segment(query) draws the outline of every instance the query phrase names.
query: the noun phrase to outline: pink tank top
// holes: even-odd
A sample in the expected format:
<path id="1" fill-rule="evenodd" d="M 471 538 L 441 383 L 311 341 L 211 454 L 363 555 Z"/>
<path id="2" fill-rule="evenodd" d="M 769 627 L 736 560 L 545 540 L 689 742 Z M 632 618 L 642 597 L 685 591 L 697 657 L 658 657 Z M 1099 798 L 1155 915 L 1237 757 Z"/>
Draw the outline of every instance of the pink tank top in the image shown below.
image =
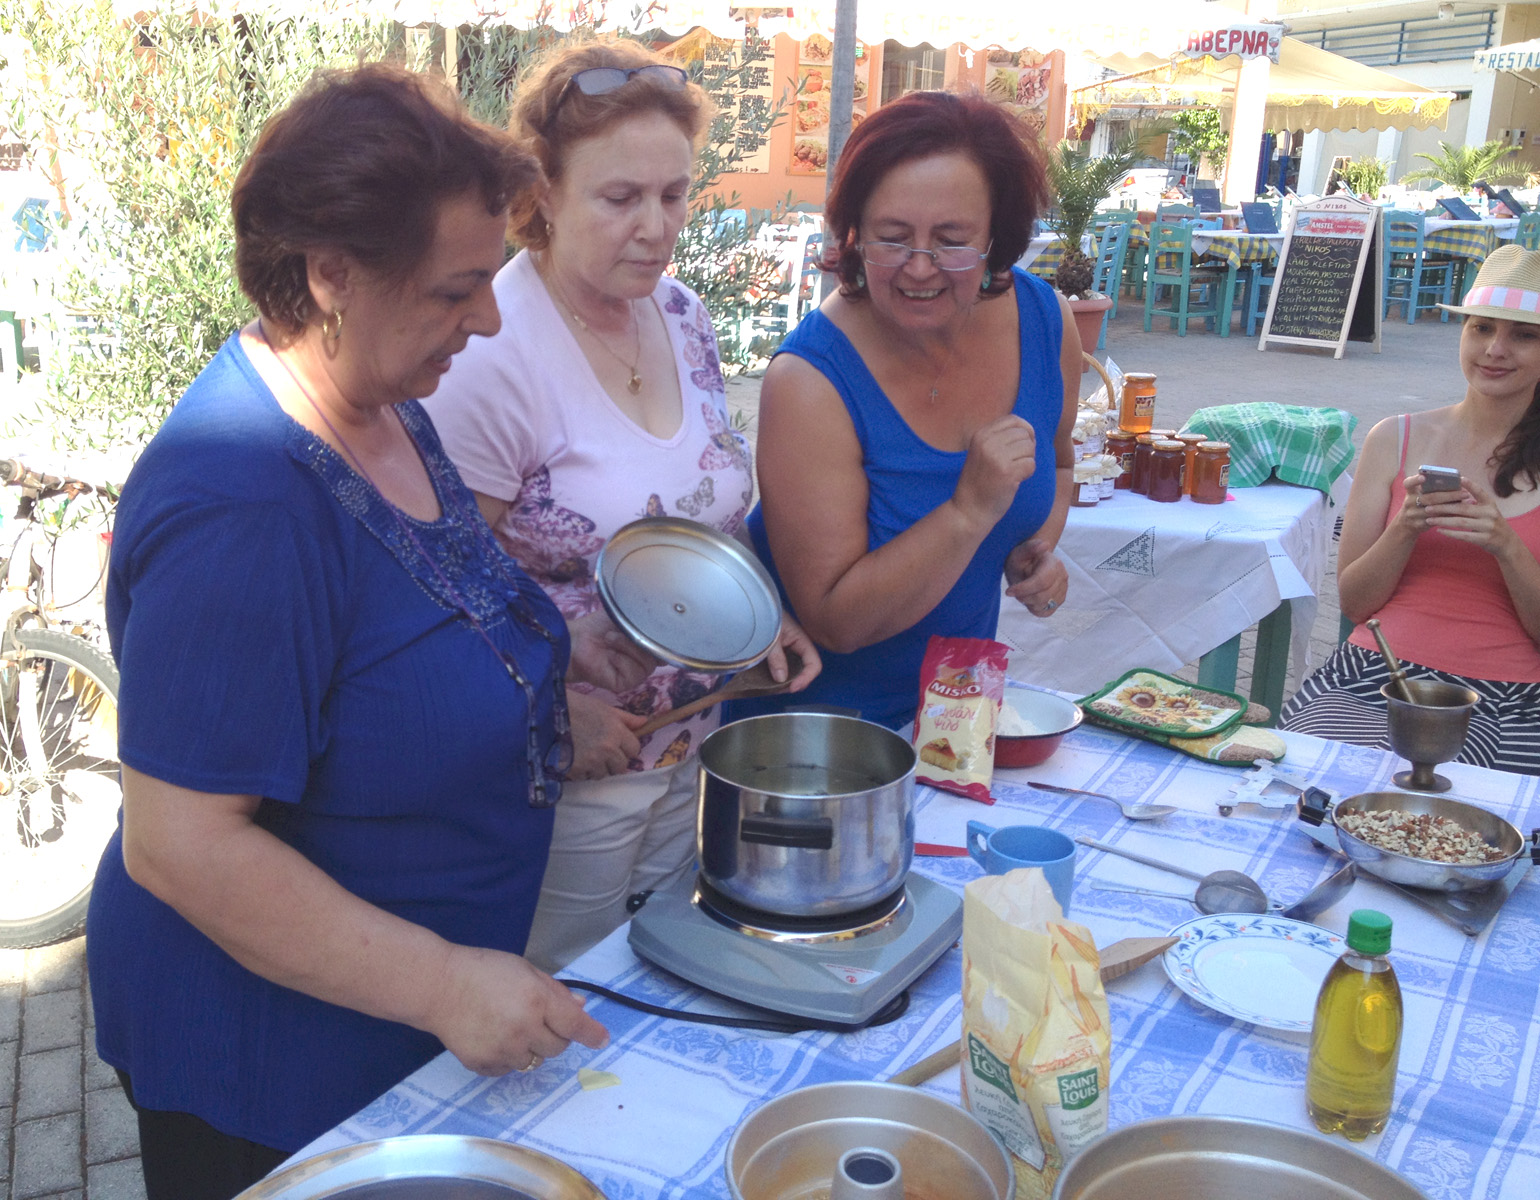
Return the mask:
<path id="1" fill-rule="evenodd" d="M 1399 658 L 1462 676 L 1498 681 L 1540 682 L 1540 651 L 1521 625 L 1495 558 L 1480 547 L 1428 530 L 1419 536 L 1393 596 L 1375 615 L 1390 646 Z M 1403 416 L 1400 468 L 1391 482 L 1386 524 L 1393 520 L 1402 502 L 1411 416 Z M 1510 524 L 1530 553 L 1540 557 L 1540 511 L 1539 507 L 1510 520 Z M 1377 648 L 1371 632 L 1359 624 L 1347 640 L 1370 651 Z"/>

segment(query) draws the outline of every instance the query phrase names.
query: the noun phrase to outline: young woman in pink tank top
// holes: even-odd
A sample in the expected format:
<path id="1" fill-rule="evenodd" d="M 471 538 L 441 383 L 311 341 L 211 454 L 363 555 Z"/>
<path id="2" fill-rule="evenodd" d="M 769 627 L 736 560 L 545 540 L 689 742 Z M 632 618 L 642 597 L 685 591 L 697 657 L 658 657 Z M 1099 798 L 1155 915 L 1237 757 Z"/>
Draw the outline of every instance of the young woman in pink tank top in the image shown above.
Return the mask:
<path id="1" fill-rule="evenodd" d="M 1454 406 L 1383 420 L 1367 436 L 1345 515 L 1338 555 L 1338 581 L 1342 612 L 1359 623 L 1353 634 L 1284 707 L 1283 728 L 1387 749 L 1385 706 L 1379 690 L 1390 676 L 1363 622 L 1376 616 L 1393 650 L 1415 678 L 1440 679 L 1470 687 L 1480 696 L 1461 761 L 1518 772 L 1540 774 L 1540 417 L 1540 254 L 1509 245 L 1488 256 L 1463 306 L 1443 306 L 1466 317 L 1459 348 L 1466 396 Z M 1459 488 L 1424 490 L 1423 464 L 1458 469 Z"/>

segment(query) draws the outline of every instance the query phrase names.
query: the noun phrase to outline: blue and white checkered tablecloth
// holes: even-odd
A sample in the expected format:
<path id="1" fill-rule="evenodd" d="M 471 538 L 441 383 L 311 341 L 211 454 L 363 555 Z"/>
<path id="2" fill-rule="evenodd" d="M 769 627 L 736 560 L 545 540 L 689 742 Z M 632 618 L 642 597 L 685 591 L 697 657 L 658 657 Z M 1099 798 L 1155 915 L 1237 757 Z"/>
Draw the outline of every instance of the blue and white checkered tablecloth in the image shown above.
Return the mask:
<path id="1" fill-rule="evenodd" d="M 723 1156 L 734 1126 L 766 1098 L 819 1081 L 886 1078 L 958 1038 L 960 1018 L 960 950 L 953 948 L 912 987 L 913 1003 L 900 1021 L 857 1034 L 777 1036 L 706 1027 L 638 1014 L 606 1000 L 589 1003 L 613 1037 L 603 1052 L 576 1047 L 529 1073 L 479 1079 L 444 1054 L 305 1150 L 299 1158 L 360 1141 L 411 1133 L 461 1133 L 500 1138 L 557 1156 L 589 1176 L 612 1200 L 725 1198 Z M 1434 1200 L 1533 1200 L 1540 1182 L 1540 871 L 1530 871 L 1485 933 L 1472 939 L 1368 876 L 1317 923 L 1341 933 L 1353 907 L 1379 907 L 1396 920 L 1392 955 L 1405 997 L 1406 1025 L 1391 1121 L 1360 1149 L 1408 1178 Z M 919 840 L 962 845 L 966 820 L 1042 823 L 1185 863 L 1195 869 L 1241 868 L 1285 902 L 1301 895 L 1336 865 L 1291 815 L 1217 815 L 1216 805 L 1241 774 L 1106 730 L 1082 727 L 1049 763 L 1031 772 L 1000 772 L 993 809 L 923 788 L 916 805 Z M 1302 1097 L 1309 1035 L 1271 1030 L 1222 1015 L 1187 998 L 1154 962 L 1107 985 L 1113 1028 L 1111 1126 L 1169 1114 L 1238 1114 L 1310 1129 Z M 1104 946 L 1121 937 L 1162 934 L 1196 915 L 1186 902 L 1091 888 L 1091 877 L 1177 891 L 1181 881 L 1149 868 L 1082 848 L 1071 914 Z M 1402 761 L 1377 751 L 1286 733 L 1288 771 L 1342 795 L 1386 788 Z M 621 930 L 574 964 L 569 973 L 663 1004 L 730 1008 L 632 956 Z M 1445 763 L 1457 796 L 1493 810 L 1526 830 L 1540 819 L 1540 780 Z M 1021 786 L 1026 777 L 1177 805 L 1183 811 L 1159 823 L 1129 823 L 1104 801 L 1062 799 Z M 958 889 L 979 873 L 969 858 L 926 858 L 916 868 Z M 956 1102 L 958 1073 L 946 1071 L 924 1087 Z M 584 1090 L 578 1068 L 613 1074 L 619 1085 Z"/>

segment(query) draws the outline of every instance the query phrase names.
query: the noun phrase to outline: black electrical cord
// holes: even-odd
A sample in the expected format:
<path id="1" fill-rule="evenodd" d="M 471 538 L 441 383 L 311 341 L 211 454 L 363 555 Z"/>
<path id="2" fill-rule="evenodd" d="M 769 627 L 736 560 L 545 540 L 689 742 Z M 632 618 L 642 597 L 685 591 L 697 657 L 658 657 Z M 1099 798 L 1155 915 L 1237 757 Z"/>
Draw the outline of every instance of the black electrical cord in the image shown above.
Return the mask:
<path id="1" fill-rule="evenodd" d="M 571 988 L 587 991 L 644 1013 L 694 1023 L 779 1033 L 796 1033 L 822 1031 L 848 1033 L 889 1023 L 904 1015 L 910 1004 L 909 990 L 905 989 L 867 1021 L 853 1024 L 822 1020 L 815 1018 L 793 1018 L 765 1009 L 756 1009 L 766 1014 L 764 1018 L 739 1018 L 674 1009 L 652 1004 L 598 984 L 567 978 L 559 978 L 555 981 Z"/>

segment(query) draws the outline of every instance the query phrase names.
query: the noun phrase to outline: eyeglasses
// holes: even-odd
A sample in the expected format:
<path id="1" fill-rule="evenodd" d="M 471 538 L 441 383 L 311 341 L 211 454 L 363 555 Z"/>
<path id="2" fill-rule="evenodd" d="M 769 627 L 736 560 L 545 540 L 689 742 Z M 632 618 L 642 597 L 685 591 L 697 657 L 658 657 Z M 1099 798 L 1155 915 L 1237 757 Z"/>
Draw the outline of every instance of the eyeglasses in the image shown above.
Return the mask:
<path id="1" fill-rule="evenodd" d="M 943 246 L 933 250 L 914 247 L 899 242 L 876 241 L 861 243 L 858 247 L 864 260 L 870 266 L 889 268 L 902 268 L 914 254 L 928 255 L 936 267 L 943 271 L 959 272 L 973 269 L 986 259 L 993 242 L 982 251 L 967 245 Z"/>
<path id="2" fill-rule="evenodd" d="M 673 90 L 683 90 L 689 82 L 689 75 L 683 68 L 661 64 L 650 64 L 636 68 L 598 67 L 579 71 L 570 76 L 552 107 L 550 119 L 554 119 L 555 115 L 571 90 L 575 89 L 589 96 L 603 95 L 620 89 L 634 77 L 651 79 Z"/>

